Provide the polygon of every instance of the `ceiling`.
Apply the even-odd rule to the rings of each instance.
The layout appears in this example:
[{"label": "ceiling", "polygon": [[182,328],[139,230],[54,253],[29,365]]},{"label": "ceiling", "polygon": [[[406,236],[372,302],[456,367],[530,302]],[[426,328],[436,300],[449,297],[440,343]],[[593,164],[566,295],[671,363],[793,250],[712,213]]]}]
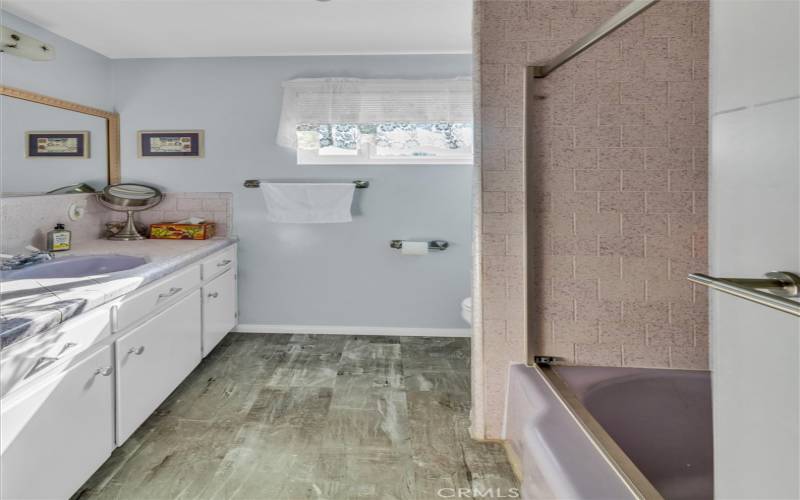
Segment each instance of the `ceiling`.
[{"label": "ceiling", "polygon": [[470,53],[472,0],[114,0],[1,0],[3,9],[26,20],[111,58],[210,57],[300,55]]}]

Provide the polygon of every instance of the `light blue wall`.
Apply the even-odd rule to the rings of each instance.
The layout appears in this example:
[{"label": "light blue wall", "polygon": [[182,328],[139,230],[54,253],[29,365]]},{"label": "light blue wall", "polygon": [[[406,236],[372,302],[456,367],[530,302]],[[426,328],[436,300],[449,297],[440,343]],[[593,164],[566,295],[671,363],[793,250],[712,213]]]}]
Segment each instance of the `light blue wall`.
[{"label": "light blue wall", "polygon": [[[276,146],[275,139],[281,103],[281,82],[292,78],[332,76],[376,78],[446,78],[471,74],[470,56],[345,56],[337,57],[314,57],[115,60],[113,64],[114,101],[122,119],[122,169],[125,180],[150,182],[172,191],[233,191],[235,228],[240,238],[240,322],[246,324],[351,326],[430,328],[463,328],[467,326],[460,318],[460,301],[470,293],[471,231],[471,166],[297,166],[293,152]],[[242,181],[252,178],[287,179],[370,179],[371,188],[357,191],[359,214],[351,224],[311,225],[283,225],[266,223],[260,190],[242,188]],[[136,151],[137,129],[205,129],[207,155],[202,159],[138,159]],[[389,239],[448,239],[453,246],[443,253],[417,257],[404,257],[388,247]]]},{"label": "light blue wall", "polygon": [[[102,187],[107,182],[106,123],[104,119],[2,96],[0,102],[0,191],[7,193],[42,192],[78,182],[88,182],[97,187]],[[56,48],[55,60],[43,62],[33,61],[5,53],[0,53],[0,82],[5,85],[108,110],[113,110],[111,79],[111,60],[97,53],[10,14],[0,10],[0,23],[25,34],[51,44]],[[25,157],[25,131],[84,130],[90,132],[90,159],[33,159]]]},{"label": "light blue wall", "polygon": [[[28,101],[0,95],[0,193],[41,193],[65,186],[85,182],[96,188],[103,188],[107,183],[107,163],[106,120],[100,117],[83,114]],[[89,131],[89,158],[26,158],[26,131]]]},{"label": "light blue wall", "polygon": [[[0,76],[4,84],[97,107],[120,110],[122,129],[122,169],[125,179],[154,183],[172,191],[230,191],[234,193],[235,228],[241,239],[241,322],[249,324],[438,328],[465,328],[459,314],[459,301],[469,294],[471,169],[467,166],[296,166],[293,152],[277,147],[275,137],[281,101],[281,81],[298,77],[343,76],[383,78],[447,78],[471,73],[470,56],[378,56],[131,60],[114,61],[1,10],[1,23],[56,46],[56,59],[47,63],[35,62],[0,54]],[[266,224],[259,191],[241,187],[246,178],[370,179],[372,188],[357,192],[357,216],[352,224],[299,226]],[[137,159],[135,141],[137,129],[197,128],[206,130],[206,157],[202,159]],[[447,252],[420,257],[402,257],[387,245],[394,238],[450,240],[452,246]]]},{"label": "light blue wall", "polygon": [[0,53],[0,81],[5,85],[56,97],[86,105],[108,110],[113,109],[112,91],[110,83],[111,60],[93,51],[6,12],[0,9],[0,23],[28,35],[53,45],[56,50],[56,56],[54,60],[43,62],[32,61],[4,53]]}]

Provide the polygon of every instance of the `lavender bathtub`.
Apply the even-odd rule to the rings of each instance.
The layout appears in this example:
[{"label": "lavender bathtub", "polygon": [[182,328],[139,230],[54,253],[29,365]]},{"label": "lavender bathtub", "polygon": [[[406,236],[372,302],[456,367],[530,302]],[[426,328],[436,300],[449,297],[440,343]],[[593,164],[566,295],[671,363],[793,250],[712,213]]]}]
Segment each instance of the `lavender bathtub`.
[{"label": "lavender bathtub", "polygon": [[554,368],[513,365],[510,371],[508,404],[506,410],[505,437],[516,456],[523,478],[523,499],[614,499],[663,497],[667,499],[713,499],[713,468],[710,373],[705,371],[567,366]]}]

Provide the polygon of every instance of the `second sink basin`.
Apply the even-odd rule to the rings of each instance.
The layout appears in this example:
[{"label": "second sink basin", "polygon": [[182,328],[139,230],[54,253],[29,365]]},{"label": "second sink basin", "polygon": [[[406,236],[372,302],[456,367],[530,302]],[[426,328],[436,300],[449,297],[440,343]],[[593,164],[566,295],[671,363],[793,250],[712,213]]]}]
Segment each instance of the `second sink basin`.
[{"label": "second sink basin", "polygon": [[135,268],[146,263],[146,258],[123,255],[87,255],[61,258],[33,265],[24,268],[2,272],[1,276],[3,281],[11,280],[45,278],[76,278],[81,277],[103,275]]}]

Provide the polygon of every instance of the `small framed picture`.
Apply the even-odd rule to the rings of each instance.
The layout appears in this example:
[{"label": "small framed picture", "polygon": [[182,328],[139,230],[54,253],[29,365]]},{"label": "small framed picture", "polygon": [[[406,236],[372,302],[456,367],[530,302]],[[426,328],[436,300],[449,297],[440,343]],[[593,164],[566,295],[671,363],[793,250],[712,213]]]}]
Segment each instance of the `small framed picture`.
[{"label": "small framed picture", "polygon": [[204,131],[200,130],[190,130],[186,131],[138,131],[138,155],[143,158],[150,157],[188,157],[201,158],[204,154]]},{"label": "small framed picture", "polygon": [[89,141],[90,135],[89,131],[33,131],[25,133],[26,156],[30,158],[89,158],[90,154]]}]

